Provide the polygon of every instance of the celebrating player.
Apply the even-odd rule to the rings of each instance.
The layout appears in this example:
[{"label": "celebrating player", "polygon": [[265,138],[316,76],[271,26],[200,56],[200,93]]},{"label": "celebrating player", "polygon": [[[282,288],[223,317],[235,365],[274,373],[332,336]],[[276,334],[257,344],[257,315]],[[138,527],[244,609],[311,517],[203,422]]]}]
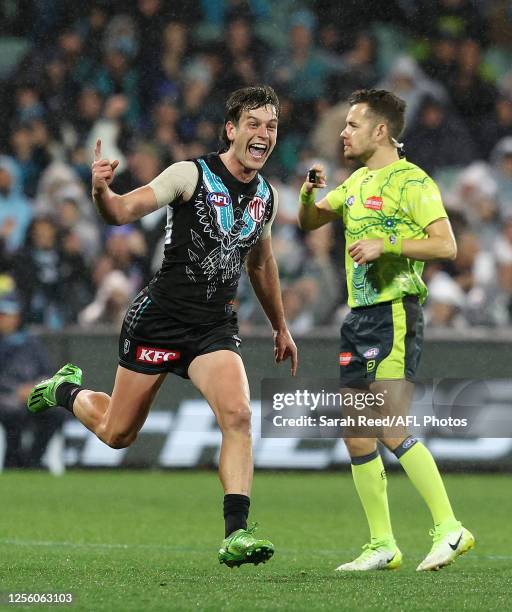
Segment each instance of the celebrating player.
[{"label": "celebrating player", "polygon": [[190,379],[206,399],[214,412],[222,434],[219,474],[224,490],[225,539],[219,552],[219,561],[231,567],[246,563],[263,563],[274,554],[271,541],[255,537],[254,528],[247,529],[253,471],[249,386],[240,353],[237,318],[232,306],[244,261],[254,290],[273,328],[276,363],[291,357],[291,372],[296,375],[297,351],[284,319],[277,268],[271,245],[271,226],[277,210],[277,192],[259,173],[276,145],[279,101],[272,87],[258,86],[237,90],[227,100],[223,139],[226,150],[189,161],[174,163],[148,184],[124,195],[115,194],[110,188],[118,162],[101,158],[101,141],[97,142],[92,172],[92,196],[100,215],[108,224],[119,225],[130,223],[163,206],[167,207],[165,253],[162,268],[133,301],[124,320],[119,342],[119,362],[112,397],[81,387],[82,371],[76,366],[68,363],[52,377],[35,386],[26,404],[32,412],[40,412],[57,405],[65,407],[111,448],[126,448],[135,440],[146,419],[151,404],[168,371]]},{"label": "celebrating player", "polygon": [[[387,408],[393,414],[406,415],[411,402],[414,378],[422,348],[423,332],[422,304],[428,292],[421,276],[425,260],[452,259],[456,257],[456,243],[436,184],[425,172],[398,154],[402,146],[398,141],[404,126],[405,102],[385,90],[358,90],[349,99],[350,108],[342,134],[345,158],[359,161],[365,165],[319,202],[315,202],[314,189],[326,187],[326,178],[322,166],[314,166],[315,176],[310,176],[302,186],[300,197],[299,225],[305,230],[313,230],[332,220],[343,218],[346,243],[346,271],[350,311],[341,329],[340,370],[342,388],[369,388],[372,393],[385,393]],[[474,537],[456,519],[433,457],[424,445],[405,431],[399,435],[394,431],[385,431],[377,436],[367,432],[357,437],[346,437],[345,442],[351,457],[353,479],[369,524],[372,539],[357,559],[336,568],[341,571],[393,569],[401,565],[402,555],[396,544],[389,517],[386,475],[377,447],[376,436],[393,452],[428,506],[434,521],[432,548],[417,570],[432,570],[447,565],[474,546]]]}]

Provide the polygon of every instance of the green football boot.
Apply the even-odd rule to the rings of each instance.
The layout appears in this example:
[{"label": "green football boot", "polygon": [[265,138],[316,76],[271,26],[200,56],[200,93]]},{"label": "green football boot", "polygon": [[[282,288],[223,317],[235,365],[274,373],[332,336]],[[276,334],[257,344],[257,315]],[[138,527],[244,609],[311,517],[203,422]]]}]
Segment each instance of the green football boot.
[{"label": "green football boot", "polygon": [[34,413],[39,413],[57,405],[56,398],[56,390],[62,383],[66,382],[80,385],[82,380],[82,370],[78,367],[70,363],[68,363],[56,372],[54,376],[38,383],[32,390],[27,401],[27,406],[28,410]]},{"label": "green football boot", "polygon": [[251,563],[255,565],[268,561],[274,555],[274,546],[269,540],[261,539],[257,539],[254,534],[257,524],[248,529],[240,529],[234,532],[224,540],[218,554],[219,562],[223,563],[232,568],[247,563]]}]

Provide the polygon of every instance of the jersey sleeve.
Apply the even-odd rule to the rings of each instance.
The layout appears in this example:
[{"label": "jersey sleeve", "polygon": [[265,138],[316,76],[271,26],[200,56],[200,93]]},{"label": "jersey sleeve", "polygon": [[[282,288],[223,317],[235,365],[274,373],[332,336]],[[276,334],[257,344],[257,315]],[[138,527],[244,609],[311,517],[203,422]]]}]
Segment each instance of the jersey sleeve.
[{"label": "jersey sleeve", "polygon": [[264,227],[261,235],[261,239],[266,239],[270,237],[271,233],[271,228],[277,213],[278,205],[278,193],[276,189],[271,185],[273,196],[273,209],[272,214],[270,218]]},{"label": "jersey sleeve", "polygon": [[148,184],[154,192],[157,202],[159,208],[167,205],[181,198],[187,201],[191,197],[195,190],[199,175],[198,169],[194,163],[189,161],[181,161],[173,164],[167,168],[159,175]]},{"label": "jersey sleeve", "polygon": [[347,189],[346,182],[344,182],[335,189],[330,191],[326,196],[326,198],[333,211],[343,217],[343,212],[344,204],[346,200]]},{"label": "jersey sleeve", "polygon": [[436,220],[442,218],[447,218],[448,216],[444,207],[439,189],[436,184],[428,175],[423,181],[415,181],[407,185],[407,193],[405,198],[406,206],[406,211],[415,223],[424,228]]}]

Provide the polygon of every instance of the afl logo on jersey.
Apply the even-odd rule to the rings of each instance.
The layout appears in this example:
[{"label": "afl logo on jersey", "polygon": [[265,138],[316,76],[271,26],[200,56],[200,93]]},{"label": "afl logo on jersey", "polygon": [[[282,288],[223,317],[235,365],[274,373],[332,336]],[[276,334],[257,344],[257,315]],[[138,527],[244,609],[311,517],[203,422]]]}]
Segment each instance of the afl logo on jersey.
[{"label": "afl logo on jersey", "polygon": [[249,214],[254,221],[259,223],[263,219],[266,207],[265,202],[259,197],[254,197],[248,206],[248,210]]},{"label": "afl logo on jersey", "polygon": [[219,192],[209,192],[207,198],[208,204],[213,205],[220,207],[225,207],[231,205],[232,201],[230,195]]}]

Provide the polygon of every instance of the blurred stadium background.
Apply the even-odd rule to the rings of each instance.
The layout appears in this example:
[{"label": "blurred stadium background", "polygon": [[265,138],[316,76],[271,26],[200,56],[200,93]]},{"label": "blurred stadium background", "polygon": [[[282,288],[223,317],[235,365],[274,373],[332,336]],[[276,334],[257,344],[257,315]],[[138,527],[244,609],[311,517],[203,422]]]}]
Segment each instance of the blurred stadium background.
[{"label": "blurred stadium background", "polygon": [[[510,608],[510,584],[509,475],[487,473],[512,470],[511,398],[512,327],[512,2],[508,0],[141,0],[0,0],[0,453],[2,516],[0,523],[0,606],[6,603],[6,591],[75,593],[76,610],[262,609],[485,610]],[[282,100],[278,144],[264,171],[280,191],[280,209],[273,231],[287,317],[300,349],[300,377],[337,377],[339,326],[346,312],[341,228],[332,224],[306,236],[296,228],[297,192],[312,161],[323,161],[333,188],[354,170],[342,158],[339,137],[347,109],[344,99],[356,87],[386,87],[408,101],[405,154],[438,180],[459,242],[456,261],[428,264],[427,340],[420,375],[425,378],[493,378],[476,393],[464,389],[481,413],[471,437],[460,439],[446,428],[431,429],[424,440],[449,474],[446,480],[456,511],[477,536],[477,551],[439,575],[417,576],[414,569],[429,547],[427,511],[399,470],[389,478],[391,508],[407,565],[398,572],[334,579],[332,568],[357,553],[367,530],[348,470],[348,457],[340,440],[260,439],[260,382],[263,377],[288,377],[288,366],[273,367],[270,330],[245,278],[240,285],[238,311],[253,400],[256,468],[266,468],[256,476],[251,514],[277,544],[273,563],[232,573],[215,565],[221,534],[221,492],[214,471],[221,441],[212,414],[188,382],[169,376],[137,442],[127,450],[110,450],[61,409],[32,419],[23,405],[31,384],[69,360],[83,366],[86,386],[110,392],[117,363],[117,333],[127,305],[160,265],[163,246],[163,210],[131,226],[109,228],[99,220],[89,195],[94,141],[101,136],[105,155],[122,160],[114,189],[124,192],[147,182],[171,163],[217,149],[225,97],[232,89],[261,82],[272,83]],[[485,425],[488,419],[502,419],[502,438],[488,438]],[[199,470],[106,470],[120,468],[211,468]],[[12,468],[43,468],[65,477]],[[383,456],[392,469],[394,456]]]},{"label": "blurred stadium background", "polygon": [[[131,226],[109,228],[99,220],[89,195],[90,169],[95,139],[101,137],[105,154],[122,162],[113,189],[123,192],[147,182],[170,163],[216,150],[226,94],[239,87],[266,81],[275,87],[282,102],[278,144],[264,171],[280,191],[280,207],[272,236],[280,270],[287,318],[301,350],[301,375],[337,375],[337,330],[346,312],[341,228],[331,224],[304,236],[295,223],[297,192],[312,161],[322,161],[328,169],[329,185],[335,187],[354,170],[342,158],[339,135],[344,123],[347,94],[359,87],[387,87],[408,101],[405,154],[438,180],[458,238],[459,254],[455,261],[428,264],[425,274],[431,294],[426,305],[427,345],[420,375],[427,377],[505,378],[510,376],[512,326],[512,3],[507,0],[356,1],[314,0],[201,0],[61,1],[0,0],[0,316],[18,314],[16,329],[3,330],[0,339],[0,420],[14,442],[5,458],[6,436],[0,436],[0,460],[6,467],[38,465],[50,440],[45,459],[57,473],[66,466],[190,466],[215,464],[219,440],[212,418],[190,386],[174,377],[164,387],[139,441],[125,452],[106,448],[64,414],[34,421],[22,408],[28,383],[70,359],[84,367],[87,385],[110,392],[116,364],[117,332],[128,303],[159,267],[163,246],[163,209]],[[288,376],[286,368],[274,370],[268,326],[245,277],[240,286],[238,311],[256,413],[262,376]],[[436,456],[451,465],[511,468],[512,441],[487,439],[476,431],[472,440],[454,442],[448,431],[433,431],[429,442]],[[325,441],[317,447],[294,441],[256,441],[256,466],[322,468],[349,461],[340,442]],[[510,383],[500,381],[480,403],[496,410],[509,410]]]}]

